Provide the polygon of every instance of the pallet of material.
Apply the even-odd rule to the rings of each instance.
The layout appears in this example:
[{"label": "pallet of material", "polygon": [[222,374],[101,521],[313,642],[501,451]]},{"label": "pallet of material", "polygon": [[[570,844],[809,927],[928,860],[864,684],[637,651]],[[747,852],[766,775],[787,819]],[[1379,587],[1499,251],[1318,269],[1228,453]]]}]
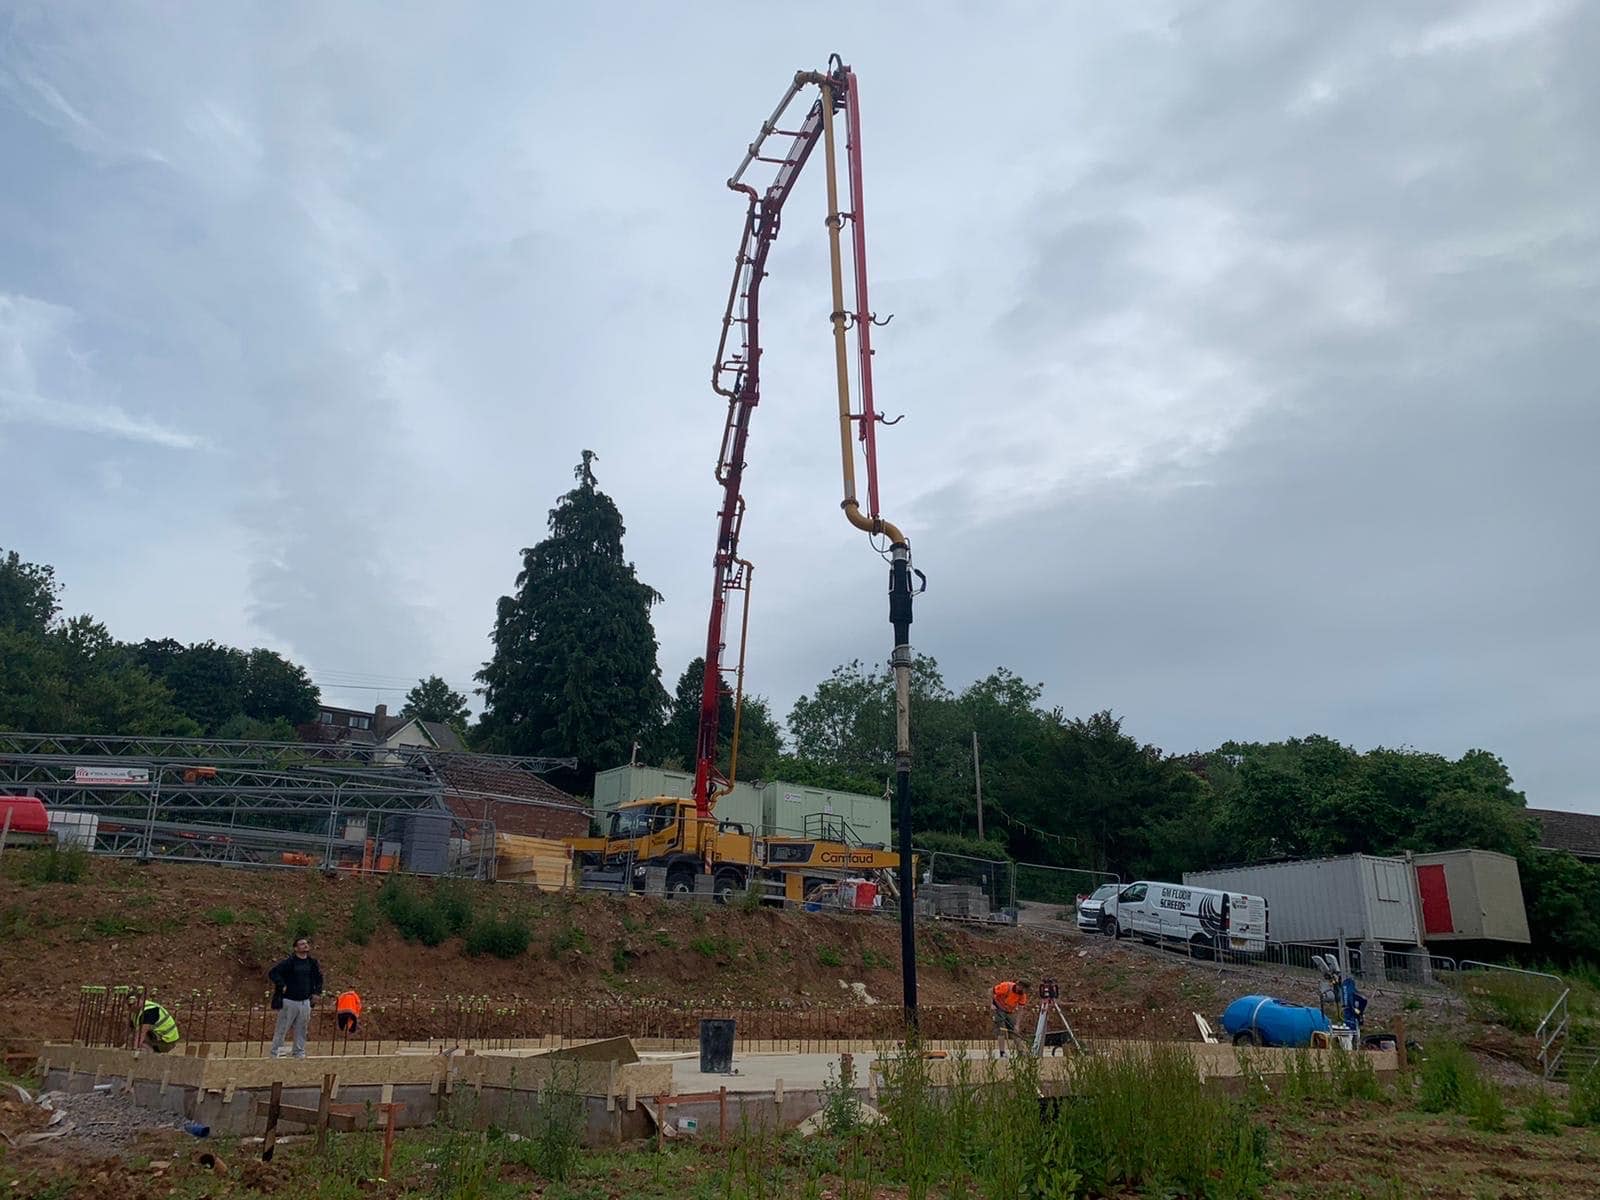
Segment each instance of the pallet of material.
[{"label": "pallet of material", "polygon": [[561,891],[571,886],[574,878],[570,849],[564,842],[522,835],[496,834],[495,839],[496,877],[501,880],[532,884],[546,891]]}]

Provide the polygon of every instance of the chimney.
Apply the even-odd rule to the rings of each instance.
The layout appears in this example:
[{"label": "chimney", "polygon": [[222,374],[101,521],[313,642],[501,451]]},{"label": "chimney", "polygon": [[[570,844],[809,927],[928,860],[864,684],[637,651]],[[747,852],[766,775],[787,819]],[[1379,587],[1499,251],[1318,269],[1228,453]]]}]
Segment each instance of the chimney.
[{"label": "chimney", "polygon": [[387,719],[387,706],[381,703],[376,705],[374,715],[373,723],[374,731],[381,735],[383,727]]}]

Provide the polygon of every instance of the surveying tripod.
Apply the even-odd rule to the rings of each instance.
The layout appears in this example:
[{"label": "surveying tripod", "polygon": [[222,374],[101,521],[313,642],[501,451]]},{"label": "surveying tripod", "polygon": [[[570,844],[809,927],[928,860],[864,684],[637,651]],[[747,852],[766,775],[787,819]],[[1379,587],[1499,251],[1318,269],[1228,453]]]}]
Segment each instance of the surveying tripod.
[{"label": "surveying tripod", "polygon": [[[1075,1035],[1059,1003],[1059,986],[1054,979],[1042,979],[1039,988],[1040,1009],[1032,1047],[1034,1057],[1041,1057],[1048,1042],[1052,1048],[1061,1048],[1069,1044],[1074,1050],[1082,1051],[1082,1047]],[[1048,1021],[1052,1011],[1060,1020],[1062,1029],[1047,1032]]]}]

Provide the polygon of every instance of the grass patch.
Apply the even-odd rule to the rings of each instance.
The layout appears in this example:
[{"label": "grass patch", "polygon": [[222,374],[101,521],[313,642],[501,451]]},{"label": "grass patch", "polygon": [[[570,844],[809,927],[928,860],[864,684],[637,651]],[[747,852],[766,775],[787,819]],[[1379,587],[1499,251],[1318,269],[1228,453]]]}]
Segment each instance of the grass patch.
[{"label": "grass patch", "polygon": [[587,934],[580,927],[569,923],[556,933],[552,939],[550,947],[551,957],[558,957],[570,951],[581,953],[587,952],[589,946]]},{"label": "grass patch", "polygon": [[233,909],[225,906],[210,908],[204,914],[205,919],[211,924],[220,927],[226,927],[234,925],[238,918]]},{"label": "grass patch", "polygon": [[724,935],[707,935],[697,936],[688,943],[688,947],[696,953],[707,959],[716,960],[732,959],[737,955],[738,942],[731,937]]},{"label": "grass patch", "polygon": [[671,949],[676,948],[676,943],[669,932],[663,928],[659,928],[654,931],[653,937],[658,946],[667,949]]},{"label": "grass patch", "polygon": [[1473,973],[1462,981],[1469,1014],[1477,1020],[1500,1025],[1517,1033],[1530,1034],[1536,1030],[1560,994],[1561,986],[1554,981],[1535,977],[1484,971]]},{"label": "grass patch", "polygon": [[104,915],[92,918],[87,927],[88,932],[98,937],[122,937],[143,932],[138,926],[122,917],[115,915]]},{"label": "grass patch", "polygon": [[886,955],[869,947],[862,950],[862,965],[864,969],[882,969],[892,967],[894,962]]},{"label": "grass patch", "polygon": [[14,855],[8,855],[7,874],[19,882],[30,884],[79,884],[87,876],[90,856],[84,847],[75,845],[66,847],[52,846],[18,849]]},{"label": "grass patch", "polygon": [[817,961],[821,966],[829,968],[841,968],[844,964],[844,958],[838,950],[832,947],[824,946],[817,951]]}]

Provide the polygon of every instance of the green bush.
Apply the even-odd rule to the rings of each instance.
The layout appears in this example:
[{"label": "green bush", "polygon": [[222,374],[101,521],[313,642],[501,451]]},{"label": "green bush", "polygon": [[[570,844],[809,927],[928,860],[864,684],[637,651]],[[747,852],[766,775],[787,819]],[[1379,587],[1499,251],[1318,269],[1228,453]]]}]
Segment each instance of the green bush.
[{"label": "green bush", "polygon": [[817,961],[822,966],[830,968],[838,968],[843,966],[844,960],[839,951],[832,947],[825,946],[817,951]]},{"label": "green bush", "polygon": [[317,917],[312,913],[302,908],[297,907],[289,916],[286,930],[287,936],[286,940],[291,943],[300,938],[311,938],[317,931],[319,923]]},{"label": "green bush", "polygon": [[379,889],[378,906],[402,936],[410,941],[418,941],[430,947],[441,945],[456,931],[454,923],[459,914],[454,905],[454,894],[447,892],[444,905],[437,903],[438,893],[428,899],[421,898],[410,882],[392,873]]},{"label": "green bush", "polygon": [[365,891],[356,898],[346,928],[346,937],[349,942],[362,946],[368,945],[378,929],[379,913],[377,907]]},{"label": "green bush", "polygon": [[463,935],[473,923],[474,909],[474,896],[471,884],[461,880],[441,879],[435,883],[430,904],[436,909],[451,935]]},{"label": "green bush", "polygon": [[1523,1121],[1526,1132],[1539,1135],[1551,1135],[1559,1133],[1559,1114],[1548,1093],[1542,1089],[1537,1094],[1533,1102],[1524,1110]]},{"label": "green bush", "polygon": [[516,914],[479,916],[467,931],[465,947],[467,953],[474,956],[488,954],[501,959],[514,959],[525,953],[531,941],[531,930],[526,920]]},{"label": "green bush", "polygon": [[1469,1123],[1473,1128],[1483,1132],[1502,1132],[1505,1128],[1505,1106],[1499,1089],[1491,1081],[1479,1079],[1470,1090],[1466,1098],[1466,1106]]},{"label": "green bush", "polygon": [[1418,1104],[1423,1111],[1437,1113],[1464,1112],[1478,1081],[1477,1066],[1462,1046],[1451,1043],[1436,1043],[1427,1050],[1421,1065]]},{"label": "green bush", "polygon": [[1569,1080],[1569,1106],[1572,1124],[1580,1126],[1600,1126],[1600,1066],[1595,1066]]}]

